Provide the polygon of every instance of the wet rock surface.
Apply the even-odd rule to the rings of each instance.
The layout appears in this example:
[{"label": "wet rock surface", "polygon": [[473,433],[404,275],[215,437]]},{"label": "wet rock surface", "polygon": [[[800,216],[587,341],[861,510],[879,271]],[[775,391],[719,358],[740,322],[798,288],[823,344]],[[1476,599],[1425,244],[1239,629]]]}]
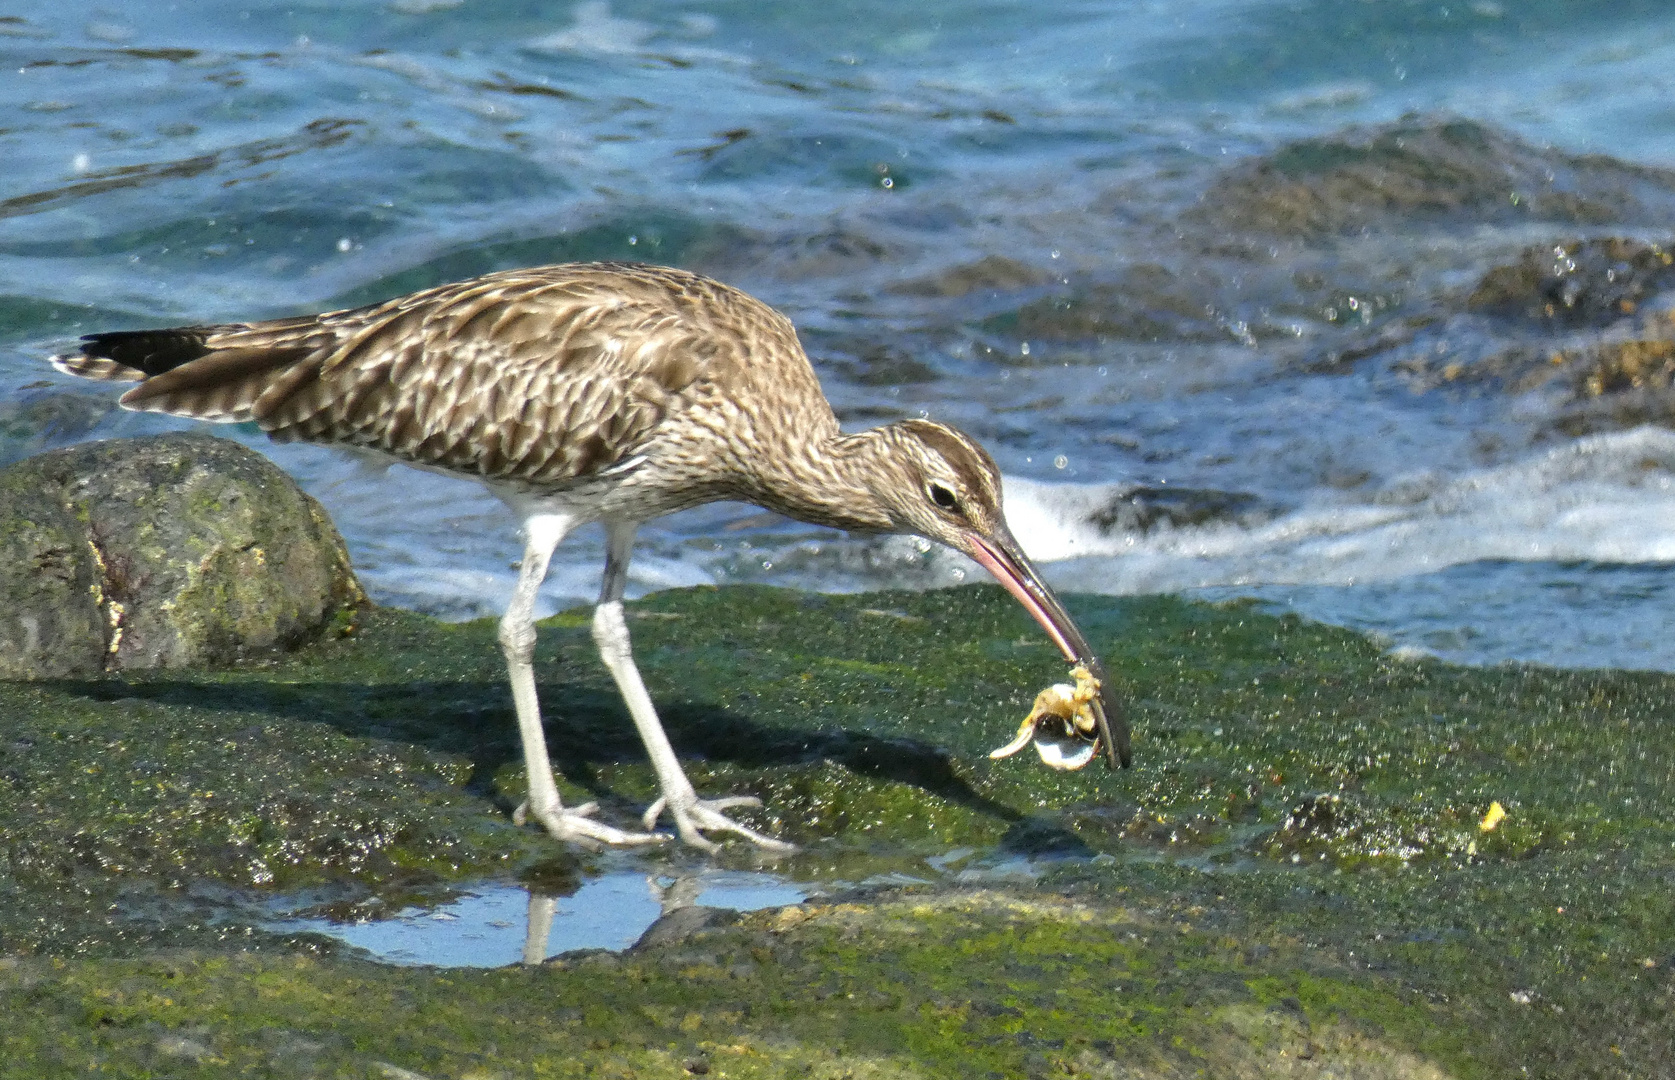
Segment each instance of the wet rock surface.
[{"label": "wet rock surface", "polygon": [[1647,298],[1675,285],[1675,258],[1661,246],[1620,237],[1606,237],[1583,241],[1573,240],[1527,249],[1514,264],[1497,267],[1486,274],[1467,302],[1472,309],[1564,326],[1601,326],[1634,313]]},{"label": "wet rock surface", "polygon": [[[670,916],[628,953],[570,953],[540,968],[441,971],[376,966],[318,938],[262,929],[274,889],[348,920],[439,902],[466,880],[516,876],[538,894],[571,895],[590,864],[507,818],[523,779],[492,621],[450,626],[390,610],[368,611],[353,633],[268,663],[0,686],[0,953],[8,1058],[60,1076],[103,1060],[120,1071],[247,1068],[280,1075],[401,1068],[427,1076],[563,1067],[630,1074],[823,1075],[1492,1076],[1535,1061],[1551,1076],[1658,1075],[1671,1056],[1674,855],[1667,676],[1395,661],[1356,635],[1238,606],[1072,596],[1068,601],[1133,710],[1137,767],[1064,773],[986,755],[1064,665],[998,588],[833,597],[742,586],[661,593],[629,607],[646,680],[701,793],[761,795],[749,822],[804,846],[771,869],[794,882],[855,884],[826,900],[736,917],[693,908]],[[609,820],[631,822],[656,788],[578,610],[543,623],[536,668],[566,800],[596,799]],[[647,874],[678,876],[687,855],[647,854]],[[721,865],[760,868],[754,852],[731,846]]]},{"label": "wet rock surface", "polygon": [[1465,220],[1492,223],[1532,219],[1574,225],[1599,225],[1631,221],[1653,221],[1670,209],[1675,172],[1627,165],[1603,156],[1579,155],[1536,147],[1512,135],[1469,120],[1410,116],[1389,125],[1350,129],[1327,136],[1302,140],[1228,171],[1205,195],[1202,215],[1228,229],[1310,239],[1356,231]]},{"label": "wet rock surface", "polygon": [[992,317],[983,323],[986,330],[1036,342],[1117,341],[1154,342],[1163,341],[1208,342],[1229,340],[1230,335],[1217,322],[1215,305],[1202,302],[1206,292],[1213,295],[1214,281],[1182,281],[1180,275],[1163,265],[1149,264],[1127,268],[1113,283],[1091,285],[1065,295],[1052,296],[1029,302],[1012,312]]},{"label": "wet rock surface", "polygon": [[898,283],[888,290],[900,295],[935,297],[961,297],[980,292],[996,292],[1026,288],[1044,284],[1050,279],[1044,272],[1016,259],[998,255],[989,255],[970,263],[954,267],[933,275]]},{"label": "wet rock surface", "polygon": [[[1675,172],[1536,145],[1477,122],[1444,116],[1408,116],[1392,122],[1303,139],[1213,171],[1182,173],[1114,186],[1097,208],[1109,217],[1106,258],[1035,262],[996,254],[941,269],[916,268],[885,292],[915,300],[913,365],[873,365],[862,358],[900,344],[850,335],[827,353],[827,370],[859,387],[886,387],[896,401],[846,406],[852,418],[907,415],[898,397],[920,382],[942,387],[969,357],[1016,371],[1046,373],[1055,368],[1121,370],[1130,389],[1118,393],[1094,378],[1029,376],[1061,389],[1015,402],[999,394],[987,413],[960,417],[982,437],[1004,443],[1015,437],[1003,418],[1014,411],[1075,412],[1062,388],[1082,381],[1115,402],[1154,382],[1175,392],[1189,386],[1241,385],[1243,365],[1270,368],[1279,379],[1356,374],[1418,393],[1525,395],[1516,423],[1529,425],[1531,439],[1667,422],[1674,413],[1660,388],[1663,330],[1643,331],[1669,309],[1675,289],[1668,222],[1675,211]],[[883,325],[900,321],[887,303],[876,306]],[[1137,444],[1132,469],[1140,472],[1151,459]],[[896,260],[913,267],[911,250]]]},{"label": "wet rock surface", "polygon": [[1111,493],[1102,504],[1088,513],[1085,520],[1106,534],[1123,533],[1143,535],[1159,529],[1196,527],[1220,523],[1253,525],[1277,516],[1279,509],[1248,493],[1208,491],[1182,488],[1137,486]]},{"label": "wet rock surface", "polygon": [[7,465],[48,448],[57,441],[85,437],[118,406],[105,395],[76,392],[51,391],[26,394],[0,402],[0,465]]},{"label": "wet rock surface", "polygon": [[320,506],[272,463],[235,443],[200,434],[179,434],[144,439],[103,441],[41,454],[0,473],[0,678],[74,677],[112,671],[218,663],[299,644],[322,633],[335,620],[348,620],[364,598],[350,568],[342,540]]}]

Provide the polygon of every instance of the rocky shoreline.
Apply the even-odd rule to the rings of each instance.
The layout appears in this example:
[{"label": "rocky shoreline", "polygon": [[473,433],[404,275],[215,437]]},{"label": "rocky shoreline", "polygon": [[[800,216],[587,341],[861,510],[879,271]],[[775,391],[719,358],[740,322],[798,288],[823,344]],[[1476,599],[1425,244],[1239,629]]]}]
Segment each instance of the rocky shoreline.
[{"label": "rocky shoreline", "polygon": [[[886,881],[958,848],[1034,857],[1045,872],[1013,883],[880,885],[734,920],[696,921],[623,954],[579,953],[536,967],[481,971],[377,966],[331,940],[262,929],[261,898],[315,891],[321,914],[435,903],[469,882],[522,875],[538,891],[587,871],[543,835],[508,822],[522,780],[491,621],[450,625],[390,609],[367,610],[349,635],[226,666],[0,684],[0,818],[8,824],[0,878],[0,997],[8,1073],[298,1075],[1167,1076],[1319,1076],[1664,1075],[1674,1057],[1667,1011],[1675,995],[1675,857],[1668,675],[1510,667],[1480,670],[1393,658],[1357,635],[1239,606],[1073,596],[1069,602],[1135,709],[1137,768],[1062,774],[985,756],[1062,665],[997,588],[838,597],[739,587],[669,591],[632,605],[632,626],[648,682],[701,791],[759,793],[768,804],[752,823],[804,845],[774,871],[794,881]],[[537,668],[566,795],[600,799],[609,815],[628,818],[654,784],[588,638],[585,611],[544,623]],[[1483,815],[1497,801],[1508,816],[1488,830]]]}]

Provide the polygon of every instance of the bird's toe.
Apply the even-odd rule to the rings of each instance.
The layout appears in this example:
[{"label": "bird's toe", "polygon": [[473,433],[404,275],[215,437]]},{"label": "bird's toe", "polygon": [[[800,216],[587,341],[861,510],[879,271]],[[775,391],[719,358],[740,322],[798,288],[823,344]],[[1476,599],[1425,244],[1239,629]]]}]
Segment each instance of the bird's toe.
[{"label": "bird's toe", "polygon": [[654,829],[659,818],[667,807],[668,801],[666,797],[662,796],[650,804],[642,816],[643,827],[648,831]]},{"label": "bird's toe", "polygon": [[598,808],[596,802],[568,808],[531,809],[526,801],[513,815],[514,822],[521,825],[527,818],[532,817],[557,839],[596,849],[603,845],[630,846],[663,843],[669,840],[667,836],[650,832],[633,832],[616,828],[592,819]]},{"label": "bird's toe", "polygon": [[797,850],[795,845],[760,833],[727,816],[723,811],[732,807],[761,806],[761,800],[750,796],[738,796],[712,800],[699,799],[687,806],[673,806],[670,811],[681,839],[687,844],[709,851],[717,850],[717,845],[702,834],[707,831],[727,832],[740,836],[766,851],[785,853]]},{"label": "bird's toe", "polygon": [[760,798],[753,796],[734,796],[713,800],[706,800],[704,804],[713,810],[719,811],[736,807],[760,808],[763,804]]}]

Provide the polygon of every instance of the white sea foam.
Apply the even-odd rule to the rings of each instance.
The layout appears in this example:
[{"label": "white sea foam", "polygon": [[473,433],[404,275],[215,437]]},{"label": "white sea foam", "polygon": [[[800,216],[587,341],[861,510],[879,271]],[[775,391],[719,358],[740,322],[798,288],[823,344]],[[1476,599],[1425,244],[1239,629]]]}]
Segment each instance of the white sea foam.
[{"label": "white sea foam", "polygon": [[558,53],[569,52],[599,55],[613,55],[637,52],[656,30],[651,24],[637,20],[621,18],[612,14],[609,3],[598,0],[587,0],[572,9],[573,24],[570,28],[529,42],[527,47],[533,51]]},{"label": "white sea foam", "polygon": [[1114,594],[1155,593],[1216,586],[1294,584],[1345,585],[1430,573],[1467,562],[1494,561],[1653,563],[1675,561],[1675,432],[1647,427],[1576,440],[1504,465],[1446,478],[1427,473],[1413,475],[1360,497],[1324,496],[1260,524],[1214,523],[1188,528],[1158,527],[1144,534],[1105,530],[1091,520],[1129,489],[1122,485],[1057,485],[1012,478],[1006,484],[1007,513],[1015,533],[1034,558],[1055,565],[1050,574],[1064,588]]}]

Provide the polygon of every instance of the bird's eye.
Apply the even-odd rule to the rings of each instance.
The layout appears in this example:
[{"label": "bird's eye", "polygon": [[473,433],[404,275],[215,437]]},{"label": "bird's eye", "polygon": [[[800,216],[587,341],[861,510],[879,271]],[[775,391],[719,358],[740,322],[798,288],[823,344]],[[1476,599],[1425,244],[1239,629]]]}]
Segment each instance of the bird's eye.
[{"label": "bird's eye", "polygon": [[931,500],[939,507],[946,510],[953,510],[957,508],[959,502],[953,492],[941,484],[933,483],[928,485],[927,492]]}]

